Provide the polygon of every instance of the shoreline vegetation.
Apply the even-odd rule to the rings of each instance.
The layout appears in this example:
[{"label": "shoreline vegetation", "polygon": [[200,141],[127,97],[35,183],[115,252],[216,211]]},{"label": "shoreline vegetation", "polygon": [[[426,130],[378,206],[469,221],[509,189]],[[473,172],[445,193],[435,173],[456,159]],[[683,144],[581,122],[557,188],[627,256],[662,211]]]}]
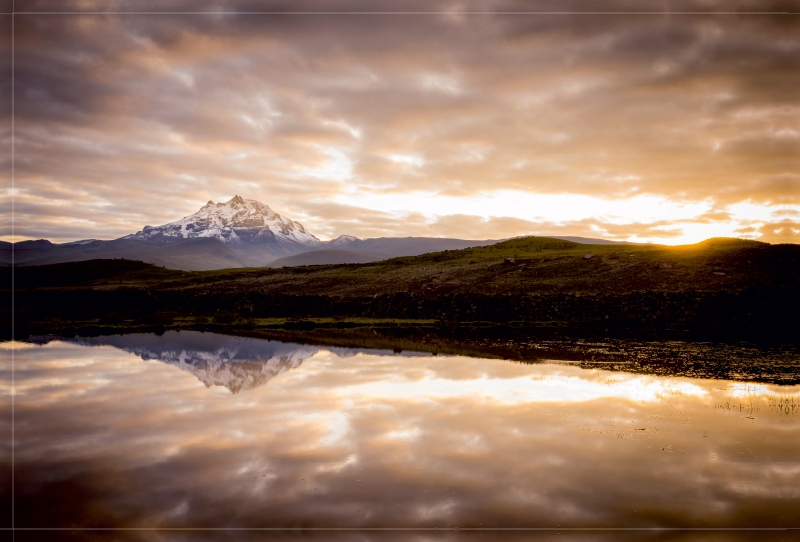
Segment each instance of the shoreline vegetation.
[{"label": "shoreline vegetation", "polygon": [[[713,239],[694,245],[671,247],[647,245],[585,245],[551,238],[525,237],[487,246],[398,258],[372,263],[189,272],[167,269],[131,260],[101,260],[15,268],[14,338],[24,340],[31,335],[84,336],[186,329],[299,341],[339,341],[342,346],[366,346],[365,340],[386,349],[414,349],[445,354],[475,351],[476,355],[532,361],[548,354],[520,346],[534,341],[548,345],[564,359],[591,360],[575,344],[582,342],[690,341],[749,342],[772,345],[798,343],[800,245],[778,245],[734,239]],[[11,268],[2,268],[6,284],[10,284]],[[12,317],[9,302],[4,316],[10,325]],[[614,363],[613,350],[602,354]],[[11,339],[11,325],[3,339]]]},{"label": "shoreline vegetation", "polygon": [[406,323],[388,327],[321,328],[312,330],[249,328],[218,328],[168,329],[158,326],[133,329],[79,328],[57,334],[29,335],[26,341],[41,344],[55,340],[93,337],[130,333],[153,333],[159,336],[184,330],[218,333],[244,338],[271,340],[324,347],[337,347],[374,350],[386,353],[418,352],[441,356],[458,356],[506,360],[521,363],[555,362],[590,369],[620,371],[646,375],[722,379],[765,384],[795,385],[800,383],[800,344],[785,344],[701,342],[666,339],[656,336],[630,338],[610,337],[606,334],[577,336],[573,333],[541,333],[500,326],[481,328],[427,328]]}]

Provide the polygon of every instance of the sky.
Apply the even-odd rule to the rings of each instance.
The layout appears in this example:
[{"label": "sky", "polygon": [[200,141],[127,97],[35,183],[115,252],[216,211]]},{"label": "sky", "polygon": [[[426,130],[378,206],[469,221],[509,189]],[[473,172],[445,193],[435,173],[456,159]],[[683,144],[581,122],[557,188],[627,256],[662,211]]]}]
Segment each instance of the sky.
[{"label": "sky", "polygon": [[[344,234],[362,237],[419,236],[496,239],[520,235],[569,235],[672,244],[692,243],[720,235],[776,242],[800,242],[800,14],[800,0],[779,2],[734,0],[636,1],[433,1],[107,0],[29,0],[13,15],[0,15],[0,36],[7,51],[0,63],[2,169],[0,239],[48,239],[59,243],[88,238],[111,239],[188,216],[209,201],[226,201],[236,195],[261,201],[326,240]],[[13,186],[11,180],[12,87],[13,91]]]}]

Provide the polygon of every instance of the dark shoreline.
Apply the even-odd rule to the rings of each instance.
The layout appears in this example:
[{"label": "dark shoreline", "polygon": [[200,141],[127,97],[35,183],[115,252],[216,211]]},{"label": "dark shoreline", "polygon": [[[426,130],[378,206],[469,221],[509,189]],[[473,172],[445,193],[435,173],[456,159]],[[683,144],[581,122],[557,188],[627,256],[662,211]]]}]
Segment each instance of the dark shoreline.
[{"label": "dark shoreline", "polygon": [[[176,289],[116,288],[31,289],[16,292],[15,337],[24,339],[27,334],[53,333],[81,328],[168,329],[190,328],[218,331],[261,328],[276,330],[346,329],[356,327],[387,327],[387,321],[426,321],[425,328],[497,328],[567,334],[580,337],[601,335],[618,338],[658,340],[684,340],[745,341],[771,343],[798,343],[800,292],[797,287],[751,287],[741,291],[637,291],[621,294],[574,294],[567,292],[530,295],[504,295],[464,294],[424,295],[404,292],[355,297],[316,295],[287,295],[259,292],[230,292],[213,290],[199,295]],[[3,338],[11,339],[11,330],[8,325]]]},{"label": "dark shoreline", "polygon": [[114,327],[92,326],[65,328],[58,332],[46,332],[26,337],[30,342],[41,343],[62,338],[90,337],[138,333],[150,333],[161,335],[167,331],[199,331],[320,346],[381,349],[399,352],[406,350],[448,355],[501,359],[524,363],[533,363],[555,360],[589,369],[601,369],[648,375],[724,379],[746,382],[787,385],[800,384],[800,346],[796,344],[752,343],[742,341],[688,340],[651,331],[645,334],[615,336],[596,330],[549,326],[523,327],[506,325],[464,326],[415,326],[410,324],[378,325],[356,325],[351,322],[342,322],[340,327],[316,327],[308,330],[309,321],[297,321],[281,327],[242,327],[213,324],[189,327],[147,325],[136,327]]}]

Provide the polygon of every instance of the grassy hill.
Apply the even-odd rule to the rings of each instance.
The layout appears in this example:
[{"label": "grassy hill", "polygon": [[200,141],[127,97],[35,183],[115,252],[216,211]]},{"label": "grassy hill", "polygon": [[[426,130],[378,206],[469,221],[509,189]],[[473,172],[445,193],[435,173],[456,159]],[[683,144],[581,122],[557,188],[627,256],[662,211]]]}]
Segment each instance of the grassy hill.
[{"label": "grassy hill", "polygon": [[318,250],[299,254],[278,259],[270,263],[269,267],[276,268],[315,265],[348,264],[355,263],[366,263],[388,259],[391,255],[365,252],[357,252],[345,250]]},{"label": "grassy hill", "polygon": [[511,240],[488,246],[431,253],[418,256],[396,258],[367,264],[310,266],[302,268],[226,270],[204,273],[204,287],[222,287],[230,291],[273,290],[288,294],[314,294],[344,296],[359,296],[398,292],[412,292],[435,295],[450,293],[480,293],[491,295],[553,292],[558,291],[580,293],[619,293],[645,289],[665,291],[739,289],[754,285],[785,285],[797,282],[800,262],[800,245],[778,245],[733,239],[711,239],[698,244],[674,247],[662,246],[640,246],[586,245],[548,238],[529,237]]},{"label": "grassy hill", "polygon": [[411,325],[431,325],[435,322],[525,322],[546,325],[589,325],[605,329],[643,327],[728,330],[783,329],[799,324],[794,304],[799,302],[796,287],[800,278],[800,245],[778,245],[733,239],[711,239],[698,244],[675,247],[654,246],[587,245],[550,238],[527,237],[484,246],[367,263],[278,268],[246,268],[209,271],[180,272],[118,260],[110,260],[16,269],[18,318],[23,326],[40,331],[66,325],[108,322],[126,326],[157,323],[168,327],[237,326],[295,326],[299,317],[310,327],[343,325],[340,319],[353,319],[353,325],[368,325],[370,319],[404,321]]},{"label": "grassy hill", "polygon": [[[181,271],[160,267],[140,261],[121,259],[97,259],[88,261],[62,263],[40,266],[25,266],[15,268],[15,289],[20,290],[39,288],[77,287],[111,283],[119,285],[158,283],[185,276]],[[11,269],[2,269],[3,281],[10,280]]]},{"label": "grassy hill", "polygon": [[[180,273],[170,271],[136,280],[130,274],[130,262],[111,260],[38,267],[34,275],[47,283],[49,275],[65,277],[63,269],[71,269],[79,277],[82,264],[93,270],[86,277],[98,277],[94,282],[81,282],[113,290],[118,274],[123,274],[127,285],[187,289],[223,289],[228,292],[269,291],[299,295],[361,296],[397,292],[415,292],[433,295],[449,293],[482,293],[491,295],[552,292],[595,293],[621,293],[639,290],[657,290],[662,291],[740,289],[755,285],[794,285],[800,278],[800,245],[788,244],[776,245],[746,240],[719,238],[684,246],[644,246],[586,245],[551,238],[527,237],[507,241],[488,246],[445,251],[360,264],[311,265],[283,268],[238,268]],[[18,268],[18,276],[27,268]]]}]

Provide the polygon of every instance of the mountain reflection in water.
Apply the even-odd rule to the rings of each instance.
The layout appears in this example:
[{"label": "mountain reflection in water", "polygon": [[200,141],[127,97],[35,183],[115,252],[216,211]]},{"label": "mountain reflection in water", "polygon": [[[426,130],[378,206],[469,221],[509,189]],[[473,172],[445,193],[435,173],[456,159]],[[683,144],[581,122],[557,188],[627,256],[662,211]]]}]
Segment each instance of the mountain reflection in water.
[{"label": "mountain reflection in water", "polygon": [[[151,334],[133,334],[87,338],[75,338],[68,342],[90,346],[110,346],[135,354],[145,360],[157,360],[177,367],[193,374],[207,386],[224,386],[234,393],[262,386],[275,377],[298,366],[305,360],[319,352],[323,347],[284,342],[193,331],[169,331],[159,336]],[[326,351],[341,357],[349,357],[358,354],[387,355],[398,355],[408,357],[431,356],[431,354],[416,352],[394,352],[389,350],[324,347]],[[39,341],[41,343],[50,342],[50,337]]]},{"label": "mountain reflection in water", "polygon": [[[180,337],[135,336],[87,340],[87,344],[111,344],[117,348],[96,348],[57,340],[43,345],[19,344],[16,353],[15,459],[16,525],[20,527],[621,527],[800,527],[800,387],[628,374],[548,363],[535,365],[462,357],[396,357],[391,355],[180,333]],[[139,358],[162,359],[165,363],[143,363]]]}]

